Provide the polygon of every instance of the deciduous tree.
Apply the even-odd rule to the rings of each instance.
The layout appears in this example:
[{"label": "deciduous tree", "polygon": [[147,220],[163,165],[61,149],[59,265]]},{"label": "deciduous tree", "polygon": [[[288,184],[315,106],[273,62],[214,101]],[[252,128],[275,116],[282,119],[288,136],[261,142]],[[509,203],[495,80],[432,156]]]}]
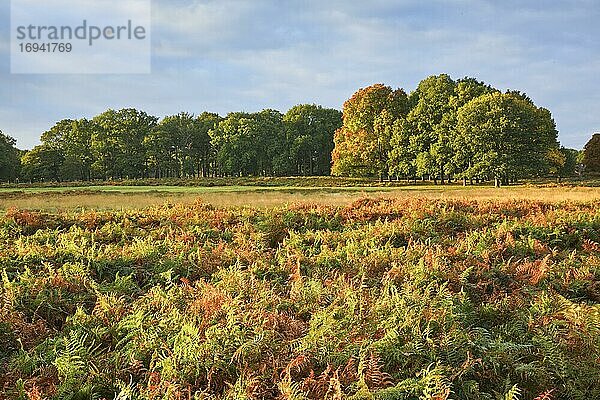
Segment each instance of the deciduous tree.
[{"label": "deciduous tree", "polygon": [[336,133],[334,139],[335,146],[332,156],[332,174],[337,175],[360,176],[379,176],[383,178],[388,172],[388,156],[391,149],[390,144],[393,125],[397,119],[403,119],[408,111],[408,98],[403,89],[392,90],[388,85],[376,84],[356,92],[349,100],[344,103],[343,116],[343,125]]},{"label": "deciduous tree", "polygon": [[600,173],[600,133],[595,133],[592,137],[587,143],[584,148],[583,157],[583,164],[585,167],[585,171],[591,173]]},{"label": "deciduous tree", "polygon": [[333,109],[328,109],[312,104],[301,104],[293,107],[283,116],[286,132],[286,142],[289,147],[290,163],[290,173],[297,175],[329,175],[331,167],[331,156],[334,146],[333,138],[335,131],[342,126],[342,115],[340,111]]},{"label": "deciduous tree", "polygon": [[547,155],[550,150],[557,147],[557,133],[551,115],[547,110],[537,107],[529,100],[515,93],[501,93],[495,92],[478,97],[461,108],[458,114],[458,133],[463,136],[464,144],[473,156],[469,174],[473,176],[485,176],[493,178],[498,186],[503,183],[508,184],[511,179],[540,174],[548,170]]},{"label": "deciduous tree", "polygon": [[19,151],[16,147],[16,140],[0,131],[0,181],[13,181],[18,177],[20,168],[20,158]]}]

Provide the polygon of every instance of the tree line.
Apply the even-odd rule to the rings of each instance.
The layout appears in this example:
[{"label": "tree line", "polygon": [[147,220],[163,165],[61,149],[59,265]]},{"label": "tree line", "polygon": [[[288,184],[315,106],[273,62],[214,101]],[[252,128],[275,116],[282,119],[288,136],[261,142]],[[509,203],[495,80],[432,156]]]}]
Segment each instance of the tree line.
[{"label": "tree line", "polygon": [[359,90],[343,104],[343,112],[310,104],[296,105],[285,113],[270,109],[254,113],[232,112],[223,117],[214,113],[204,112],[197,116],[184,112],[161,119],[133,108],[110,110],[90,119],[63,119],[41,135],[41,144],[28,151],[18,150],[14,139],[0,132],[0,181],[73,181],[154,178],[185,178],[241,176],[294,176],[331,175],[385,179],[430,180],[437,184],[457,180],[466,182],[494,181],[498,187],[523,178],[552,175],[560,178],[583,172],[600,173],[600,134],[594,135],[582,152],[562,147],[557,139],[558,133],[550,111],[536,105],[526,94],[516,91],[502,92],[474,78],[453,79],[445,74],[427,77],[410,93],[381,84],[376,84]]},{"label": "tree line", "polygon": [[[270,109],[254,113],[234,112],[222,117],[214,113],[205,112],[197,116],[184,112],[161,119],[135,109],[109,110],[91,119],[62,120],[41,135],[41,144],[26,152],[13,151],[12,158],[14,165],[1,179],[12,180],[18,177],[23,181],[73,181],[150,178],[181,178],[219,176],[260,176],[329,175],[334,132],[341,126],[341,111],[303,103],[293,107],[284,114]],[[14,140],[6,137],[7,147],[14,148]]]},{"label": "tree line", "polygon": [[454,80],[445,74],[429,77],[420,82],[416,90],[408,94],[402,89],[394,89],[381,83],[358,90],[343,106],[343,127],[336,132],[332,171],[334,175],[351,176],[377,176],[381,178],[429,179],[442,184],[457,179],[467,182],[493,180],[497,186],[525,178],[554,174],[559,177],[573,175],[577,170],[579,154],[577,150],[561,147],[557,139],[558,133],[549,110],[536,106],[528,96],[518,91],[503,92],[473,78]]}]

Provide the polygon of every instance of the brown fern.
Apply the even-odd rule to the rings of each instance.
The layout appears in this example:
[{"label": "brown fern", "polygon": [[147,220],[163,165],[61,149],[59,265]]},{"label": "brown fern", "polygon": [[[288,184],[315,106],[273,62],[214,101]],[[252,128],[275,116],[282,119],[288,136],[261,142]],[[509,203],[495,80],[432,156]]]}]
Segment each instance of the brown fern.
[{"label": "brown fern", "polygon": [[303,391],[308,393],[309,397],[312,399],[324,399],[329,391],[331,378],[333,377],[333,371],[330,364],[328,364],[326,369],[318,376],[315,377],[315,374],[313,370],[311,370],[308,377],[304,379],[301,386]]},{"label": "brown fern", "polygon": [[527,261],[520,265],[516,269],[517,275],[526,279],[533,285],[537,285],[541,281],[543,280],[550,269],[549,261],[552,254],[548,254],[541,260],[536,260],[532,262]]},{"label": "brown fern", "polygon": [[534,400],[553,400],[554,398],[554,397],[552,393],[556,390],[554,389],[550,389],[548,390],[543,392],[536,397],[535,398]]},{"label": "brown fern", "polygon": [[364,376],[365,381],[369,389],[375,389],[379,388],[386,387],[392,384],[391,376],[387,373],[382,371],[381,361],[379,357],[372,353],[371,353],[368,359],[364,362],[362,372]]}]

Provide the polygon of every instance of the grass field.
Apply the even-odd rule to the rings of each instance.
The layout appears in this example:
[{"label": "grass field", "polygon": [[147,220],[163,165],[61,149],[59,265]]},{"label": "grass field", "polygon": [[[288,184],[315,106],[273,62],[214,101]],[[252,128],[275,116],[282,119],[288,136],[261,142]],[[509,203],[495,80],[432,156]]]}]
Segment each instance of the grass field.
[{"label": "grass field", "polygon": [[497,189],[489,187],[437,186],[422,186],[387,187],[367,186],[333,187],[261,186],[224,186],[202,187],[180,186],[110,186],[64,187],[10,188],[0,188],[0,210],[5,210],[12,207],[50,211],[70,211],[80,209],[112,210],[141,208],[168,203],[191,203],[198,200],[217,206],[232,207],[248,206],[259,207],[273,207],[300,202],[305,202],[324,205],[343,205],[364,197],[376,198],[380,197],[393,198],[421,197],[433,199],[520,199],[557,201],[584,201],[600,199],[600,187],[556,187],[514,186]]},{"label": "grass field", "polygon": [[74,188],[0,188],[0,325],[0,399],[196,400],[295,400],[600,399],[600,189],[587,187],[513,187],[503,188],[448,186],[370,187],[266,187],[109,186]]}]

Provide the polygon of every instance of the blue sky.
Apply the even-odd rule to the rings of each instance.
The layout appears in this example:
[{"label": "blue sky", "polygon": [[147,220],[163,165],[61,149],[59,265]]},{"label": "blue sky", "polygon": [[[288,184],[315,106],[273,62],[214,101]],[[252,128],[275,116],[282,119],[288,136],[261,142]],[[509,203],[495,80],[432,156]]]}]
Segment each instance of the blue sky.
[{"label": "blue sky", "polygon": [[594,132],[600,131],[600,3],[594,0],[547,1],[527,0],[447,0],[443,1],[383,0],[364,1],[354,0],[152,0],[152,74],[133,75],[11,75],[9,49],[10,6],[7,0],[0,3],[0,93],[0,130],[16,138],[21,149],[37,145],[41,133],[63,118],[91,117],[109,108],[134,107],[158,116],[186,111],[198,114],[202,112],[256,111],[267,107],[285,111],[297,103],[315,103],[337,108],[358,88],[380,82],[412,91],[423,77],[446,72],[454,78],[473,76],[501,89],[517,89],[527,93],[537,104],[551,110],[558,126],[561,142],[568,147],[581,148]]}]

